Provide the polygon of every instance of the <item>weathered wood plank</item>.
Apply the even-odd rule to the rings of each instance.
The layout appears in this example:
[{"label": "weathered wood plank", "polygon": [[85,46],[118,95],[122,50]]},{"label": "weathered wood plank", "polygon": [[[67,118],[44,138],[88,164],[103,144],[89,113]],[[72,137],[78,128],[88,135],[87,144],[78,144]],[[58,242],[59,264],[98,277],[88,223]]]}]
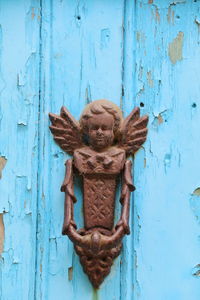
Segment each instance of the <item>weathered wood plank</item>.
[{"label": "weathered wood plank", "polygon": [[[135,9],[136,9],[134,1],[125,1],[124,14],[124,28],[123,59],[123,86],[122,109],[125,118],[129,114],[136,105],[134,97],[135,81],[135,27],[136,23],[135,16]],[[131,234],[124,238],[123,244],[123,248],[121,262],[121,294],[120,299],[133,300],[134,286],[134,271],[135,267],[134,262],[134,228],[135,224],[134,215],[134,191],[131,196],[130,211],[130,222]]]},{"label": "weathered wood plank", "polygon": [[0,166],[1,170],[0,189],[1,237],[2,245],[1,243],[0,295],[1,300],[20,299],[25,300],[34,298],[35,258],[36,236],[37,196],[37,144],[39,84],[39,17],[40,12],[39,1],[21,1],[1,1],[0,4]]},{"label": "weathered wood plank", "polygon": [[[199,85],[200,11],[199,1],[142,0],[136,1],[92,1],[20,0],[16,6],[15,1],[1,1],[0,6],[0,199],[0,249],[1,253],[0,299],[83,299],[115,299],[138,300],[155,299],[178,300],[199,299],[199,249],[199,219],[200,215],[199,200],[200,190],[198,149],[200,145],[199,131],[200,119],[199,105],[200,91]],[[126,116],[136,104],[141,107],[142,114],[148,113],[150,117],[148,141],[136,156],[134,168],[136,190],[132,198],[131,215],[132,235],[125,238],[122,255],[116,260],[111,272],[97,293],[93,290],[67,237],[61,235],[64,195],[58,191],[64,175],[64,161],[68,158],[53,141],[48,128],[48,111],[58,113],[61,106],[65,104],[77,120],[85,104],[97,98],[108,98],[122,107]],[[75,215],[78,226],[82,227],[82,197],[78,180],[75,191],[79,199]],[[120,208],[118,204],[117,215]]]},{"label": "weathered wood plank", "polygon": [[[192,195],[194,190],[199,187],[199,172],[200,164],[198,151],[200,142],[199,134],[200,120],[200,92],[199,85],[200,79],[199,70],[200,64],[199,55],[200,51],[199,40],[199,1],[137,1],[136,12],[136,86],[135,95],[137,104],[141,104],[143,113],[148,112],[150,116],[148,140],[144,149],[136,156],[135,173],[135,178],[137,189],[135,193],[135,235],[134,244],[136,256],[135,283],[134,299],[174,299],[178,300],[199,299],[200,295],[199,282],[193,275],[193,269],[199,262],[199,250],[200,252],[198,218],[199,214],[199,195]],[[193,217],[193,211],[197,218]]]},{"label": "weathered wood plank", "polygon": [[[123,20],[124,4],[122,0],[112,1],[86,1],[42,1],[42,65],[40,137],[40,165],[39,169],[40,179],[40,187],[39,196],[41,200],[39,207],[38,245],[37,284],[36,299],[54,299],[60,295],[64,298],[71,299],[105,299],[109,293],[111,299],[120,299],[120,257],[116,260],[111,273],[104,282],[99,292],[94,291],[87,277],[83,272],[78,259],[68,238],[61,235],[61,231],[63,219],[63,209],[64,195],[58,191],[64,176],[64,162],[67,157],[54,142],[48,130],[48,111],[58,113],[61,106],[66,105],[72,114],[78,119],[85,104],[93,100],[106,97],[120,105],[122,86],[123,34]],[[82,215],[81,209],[82,205],[82,197],[77,184],[78,203],[76,207],[75,218],[80,228]]]}]

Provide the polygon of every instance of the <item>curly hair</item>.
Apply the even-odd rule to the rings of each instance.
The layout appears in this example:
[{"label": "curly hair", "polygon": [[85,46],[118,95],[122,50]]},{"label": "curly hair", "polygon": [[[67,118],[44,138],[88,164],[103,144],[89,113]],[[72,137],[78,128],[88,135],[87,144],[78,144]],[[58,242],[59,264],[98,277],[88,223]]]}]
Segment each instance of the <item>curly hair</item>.
[{"label": "curly hair", "polygon": [[87,134],[88,132],[88,120],[95,115],[100,114],[102,114],[106,112],[112,115],[114,119],[114,126],[113,130],[115,135],[116,135],[119,129],[121,122],[122,118],[122,114],[118,106],[115,104],[107,100],[101,99],[102,100],[97,100],[92,102],[86,106],[80,118],[80,122],[81,128],[84,134]]}]

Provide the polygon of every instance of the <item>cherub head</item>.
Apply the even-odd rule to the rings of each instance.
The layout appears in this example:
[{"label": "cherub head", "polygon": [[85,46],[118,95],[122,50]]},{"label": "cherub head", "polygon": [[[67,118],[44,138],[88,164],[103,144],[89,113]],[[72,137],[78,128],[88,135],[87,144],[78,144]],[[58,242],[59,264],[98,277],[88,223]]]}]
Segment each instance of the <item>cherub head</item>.
[{"label": "cherub head", "polygon": [[66,153],[73,154],[75,150],[84,147],[85,141],[83,135],[87,136],[87,141],[90,147],[94,149],[95,151],[100,152],[105,150],[112,145],[115,144],[120,148],[125,150],[127,156],[136,152],[146,140],[148,117],[147,115],[140,117],[140,111],[137,106],[122,122],[122,113],[119,107],[110,101],[104,100],[96,100],[86,106],[78,123],[64,106],[61,109],[60,115],[50,113],[49,116],[52,123],[50,128],[55,140]]},{"label": "cherub head", "polygon": [[87,105],[82,114],[80,120],[80,124],[84,135],[88,138],[88,142],[90,146],[94,149],[98,151],[102,151],[112,145],[114,141],[115,137],[117,137],[122,118],[122,114],[118,106],[111,102],[106,100],[97,100]]}]

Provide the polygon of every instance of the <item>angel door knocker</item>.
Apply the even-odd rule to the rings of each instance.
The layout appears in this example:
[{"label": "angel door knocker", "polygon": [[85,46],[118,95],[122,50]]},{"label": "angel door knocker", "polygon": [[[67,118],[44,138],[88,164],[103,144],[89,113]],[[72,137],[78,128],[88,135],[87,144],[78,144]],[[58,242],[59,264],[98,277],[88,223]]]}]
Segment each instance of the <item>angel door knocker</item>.
[{"label": "angel door knocker", "polygon": [[[130,233],[129,224],[129,207],[130,193],[135,189],[132,181],[131,168],[131,161],[126,158],[136,152],[146,140],[147,130],[148,116],[140,117],[140,110],[136,107],[127,118],[123,120],[121,111],[118,106],[111,102],[106,100],[97,100],[87,105],[82,113],[79,123],[72,117],[65,107],[62,107],[60,115],[48,114],[52,123],[50,128],[55,140],[63,150],[72,155],[72,159],[67,160],[66,165],[66,173],[64,181],[61,188],[61,192],[65,192],[64,221],[62,233],[68,236],[74,244],[75,250],[79,257],[84,270],[95,288],[98,288],[104,279],[109,273],[114,260],[119,254],[121,250],[123,236]],[[73,207],[76,200],[74,193],[74,188],[73,179],[76,174],[81,176],[83,181],[83,192],[84,228],[78,230],[73,216]],[[122,177],[122,187],[120,200],[122,207],[121,216],[118,223],[114,226],[115,194],[119,177]]]}]

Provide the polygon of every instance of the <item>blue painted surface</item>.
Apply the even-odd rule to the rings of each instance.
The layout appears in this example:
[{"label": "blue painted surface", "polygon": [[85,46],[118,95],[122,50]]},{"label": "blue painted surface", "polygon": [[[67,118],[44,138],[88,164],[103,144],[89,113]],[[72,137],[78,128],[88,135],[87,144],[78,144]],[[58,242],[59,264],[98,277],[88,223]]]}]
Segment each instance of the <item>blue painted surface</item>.
[{"label": "blue painted surface", "polygon": [[193,191],[199,187],[199,152],[200,140],[199,136],[200,116],[200,77],[199,70],[200,62],[199,27],[198,22],[200,14],[200,1],[175,1],[174,5],[171,1],[154,1],[153,5],[148,5],[147,1],[138,1],[136,8],[136,22],[137,26],[136,39],[136,67],[135,94],[136,104],[144,102],[144,112],[148,111],[150,115],[149,130],[149,136],[144,150],[137,154],[135,164],[135,177],[137,189],[135,193],[135,221],[138,214],[138,223],[135,229],[135,249],[137,260],[137,269],[135,273],[137,281],[137,288],[134,293],[136,299],[172,299],[181,300],[196,299],[200,298],[199,280],[197,276],[193,276],[193,269],[199,262],[199,252],[200,248],[198,219],[193,216],[198,214],[197,198],[194,199]]},{"label": "blue painted surface", "polygon": [[39,85],[39,21],[37,17],[40,9],[38,1],[33,1],[18,1],[17,6],[15,1],[1,1],[0,4],[0,161],[6,161],[0,182],[0,212],[3,217],[5,235],[4,248],[0,261],[0,299],[4,300],[17,299],[34,299],[34,293],[36,246],[37,193],[38,139],[38,129]]},{"label": "blue painted surface", "polygon": [[[2,175],[0,181],[0,247],[2,251],[0,265],[0,300],[51,299],[114,300],[197,300],[200,296],[200,249],[199,228],[200,206],[199,154],[200,142],[199,132],[200,124],[200,1],[184,0],[141,0],[135,1],[115,0],[62,0],[34,0],[6,1],[0,1],[0,171]],[[148,141],[135,157],[134,168],[134,180],[137,188],[132,198],[131,209],[131,224],[132,234],[124,239],[124,247],[121,255],[115,262],[111,272],[98,292],[94,291],[84,273],[70,241],[61,235],[64,196],[59,190],[64,176],[64,162],[68,158],[53,141],[48,128],[48,112],[58,113],[63,103],[78,120],[86,103],[99,98],[107,98],[119,105],[126,117],[134,106],[140,106],[142,114],[148,113],[150,117]],[[80,228],[82,224],[82,199],[79,182],[76,182],[76,195],[79,200],[76,206],[75,218]],[[120,207],[118,202],[115,217],[119,214]]]}]

